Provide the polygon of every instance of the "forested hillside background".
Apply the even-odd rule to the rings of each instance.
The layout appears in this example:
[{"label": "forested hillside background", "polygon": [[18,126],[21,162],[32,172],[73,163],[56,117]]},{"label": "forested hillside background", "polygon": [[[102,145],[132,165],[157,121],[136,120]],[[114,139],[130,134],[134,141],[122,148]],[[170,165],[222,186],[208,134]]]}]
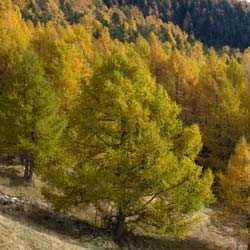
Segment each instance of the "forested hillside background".
[{"label": "forested hillside background", "polygon": [[234,229],[233,233],[250,248],[250,205],[249,201],[250,193],[250,48],[250,16],[249,3],[240,1],[118,1],[58,0],[1,0],[0,8],[0,153],[17,155],[24,168],[24,181],[31,183],[35,173],[44,184],[41,192],[56,211],[85,211],[91,207],[97,225],[110,231],[116,242],[120,244],[127,232],[182,239],[198,220],[197,211],[215,202],[221,213],[218,220]]},{"label": "forested hillside background", "polygon": [[[226,45],[236,48],[244,49],[250,45],[249,39],[250,35],[250,5],[247,1],[231,0],[199,0],[195,1],[187,0],[159,0],[155,1],[151,0],[134,0],[97,0],[93,1],[85,0],[60,0],[40,1],[34,0],[30,1],[20,0],[15,0],[17,4],[21,7],[24,17],[35,22],[46,22],[53,19],[59,21],[64,17],[69,23],[78,23],[83,15],[84,16],[92,10],[93,10],[98,20],[110,28],[112,37],[122,40],[134,41],[139,33],[147,36],[154,28],[152,23],[148,23],[142,22],[142,18],[149,17],[159,19],[164,22],[171,22],[179,26],[181,29],[202,42],[208,46],[213,46],[218,49]],[[103,15],[103,11],[107,11],[107,7],[112,9],[113,14],[112,21],[112,25]],[[159,33],[161,41],[166,41],[167,32],[164,27],[160,27]],[[135,21],[141,20],[135,33]],[[128,27],[124,22],[131,24],[132,27]]]}]

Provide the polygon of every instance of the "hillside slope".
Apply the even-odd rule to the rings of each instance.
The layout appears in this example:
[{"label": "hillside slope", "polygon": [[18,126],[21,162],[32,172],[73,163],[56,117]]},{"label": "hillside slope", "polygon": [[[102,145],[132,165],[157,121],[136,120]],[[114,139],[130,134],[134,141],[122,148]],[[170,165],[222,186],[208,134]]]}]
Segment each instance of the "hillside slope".
[{"label": "hillside slope", "polygon": [[[89,224],[85,221],[55,213],[48,208],[44,202],[40,193],[40,188],[42,184],[35,176],[33,185],[27,185],[21,181],[22,169],[20,166],[6,166],[0,165],[0,250],[85,250],[89,249],[98,250],[105,250],[103,249],[115,250],[119,249],[126,250],[205,250],[235,250],[237,246],[237,242],[234,238],[225,236],[218,234],[218,230],[211,225],[210,218],[213,212],[213,209],[205,209],[202,213],[203,220],[197,226],[187,239],[182,241],[169,240],[165,238],[159,239],[143,236],[131,236],[127,238],[123,248],[118,248],[105,231]],[[6,194],[17,197],[28,203],[23,205],[8,203],[4,204],[1,199]],[[237,250],[245,250],[244,245]]]},{"label": "hillside slope", "polygon": [[[111,33],[115,31],[115,38],[124,39],[123,33],[127,30],[121,21],[125,18],[127,22],[131,22],[138,21],[138,16],[142,15],[145,17],[156,18],[165,22],[172,22],[177,25],[184,31],[194,36],[208,46],[213,46],[217,48],[227,45],[234,48],[244,49],[250,46],[250,3],[246,1],[232,0],[161,0],[101,0],[97,1],[81,0],[35,0],[31,1],[25,0],[11,0],[15,3],[18,4],[25,19],[29,19],[36,23],[41,22],[45,23],[51,20],[58,22],[65,20],[71,23],[76,23],[81,22],[82,17],[88,16],[89,12],[95,15],[98,21],[103,14],[103,24],[107,26],[107,21],[106,14],[102,13],[104,9],[111,8],[115,14],[112,17],[112,25],[108,25]],[[166,31],[163,29],[158,36],[164,39]],[[137,31],[142,27],[145,21],[139,21]],[[132,39],[137,34],[132,34],[128,39]],[[151,28],[147,24],[146,30]]]},{"label": "hillside slope", "polygon": [[88,249],[81,246],[77,246],[76,243],[72,239],[71,241],[61,237],[50,231],[44,231],[42,232],[35,229],[20,222],[14,220],[10,218],[4,216],[0,214],[0,249],[3,250],[52,250],[50,249],[57,250],[86,250]]},{"label": "hillside slope", "polygon": [[244,49],[250,45],[250,31],[249,27],[250,23],[250,5],[248,1],[230,0],[170,0],[150,0],[146,1],[136,0],[103,0],[108,6],[117,5],[132,5],[136,6],[146,15],[154,15],[166,22],[172,22],[190,34],[194,34],[196,38],[200,40],[209,46],[214,46],[218,48],[227,45],[231,47]]}]

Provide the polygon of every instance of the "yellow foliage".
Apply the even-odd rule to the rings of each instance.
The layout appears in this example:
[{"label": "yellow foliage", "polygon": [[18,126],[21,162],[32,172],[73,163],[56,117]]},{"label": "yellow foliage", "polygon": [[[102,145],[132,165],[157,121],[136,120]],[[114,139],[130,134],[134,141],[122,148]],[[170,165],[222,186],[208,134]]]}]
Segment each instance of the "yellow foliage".
[{"label": "yellow foliage", "polygon": [[63,110],[71,109],[74,105],[78,96],[79,96],[81,87],[81,80],[87,80],[91,74],[87,60],[84,61],[83,51],[84,47],[80,49],[81,44],[79,44],[79,40],[72,29],[69,26],[66,31],[60,26],[55,26],[49,23],[45,28],[39,27],[37,28],[36,35],[33,40],[33,46],[41,59],[47,76],[52,83],[57,93],[61,100],[61,106]]},{"label": "yellow foliage", "polygon": [[0,73],[2,73],[9,69],[14,63],[22,54],[22,53],[28,46],[31,38],[31,34],[26,24],[22,19],[20,11],[18,7],[14,5],[8,0],[4,0],[0,2]]}]

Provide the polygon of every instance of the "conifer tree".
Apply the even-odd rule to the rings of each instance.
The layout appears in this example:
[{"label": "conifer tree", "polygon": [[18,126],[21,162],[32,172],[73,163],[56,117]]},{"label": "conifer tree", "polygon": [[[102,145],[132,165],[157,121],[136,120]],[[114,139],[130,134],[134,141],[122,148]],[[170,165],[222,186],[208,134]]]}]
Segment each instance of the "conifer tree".
[{"label": "conifer tree", "polygon": [[196,89],[197,93],[194,98],[197,103],[197,109],[195,113],[195,116],[200,125],[204,138],[204,148],[200,159],[203,164],[207,166],[211,166],[216,171],[224,169],[234,149],[236,144],[243,135],[246,134],[246,118],[245,116],[246,110],[243,110],[241,92],[243,91],[244,81],[242,70],[240,68],[236,59],[230,59],[228,67],[221,58],[216,55],[212,50],[211,53],[207,60],[205,68],[202,69],[199,82]]},{"label": "conifer tree", "polygon": [[76,100],[80,92],[80,84],[83,74],[84,76],[83,65],[83,57],[80,52],[80,49],[76,46],[74,42],[68,42],[70,39],[68,34],[73,33],[72,29],[70,27],[64,28],[59,25],[56,26],[51,23],[44,28],[38,27],[36,35],[33,40],[33,45],[34,49],[37,53],[41,61],[43,67],[45,71],[46,76],[53,85],[53,87],[56,93],[60,98],[61,103],[60,104],[61,111],[67,112],[73,107]]},{"label": "conifer tree", "polygon": [[120,53],[115,53],[96,68],[92,80],[84,88],[81,102],[76,112],[73,136],[75,140],[74,152],[76,164],[59,164],[53,173],[49,172],[45,178],[54,187],[56,192],[51,192],[51,188],[43,191],[46,196],[58,209],[64,209],[72,207],[85,208],[87,203],[93,205],[105,220],[106,226],[110,225],[114,233],[115,239],[120,241],[131,224],[151,233],[173,236],[183,237],[195,218],[189,216],[214,199],[210,189],[213,179],[210,171],[203,173],[201,167],[195,164],[194,160],[201,147],[201,138],[199,130],[195,125],[185,128],[177,117],[180,110],[178,106],[170,100],[165,90],[154,82],[147,69],[137,57],[130,54],[129,57]]},{"label": "conifer tree", "polygon": [[17,62],[9,73],[5,78],[5,82],[2,95],[0,97],[1,138],[4,137],[5,146],[9,146],[22,156],[25,164],[25,170],[24,177],[26,181],[31,181],[35,167],[46,163],[52,158],[61,137],[65,123],[61,121],[58,112],[58,99],[50,85],[44,78],[44,73],[35,54],[27,50],[22,59]]},{"label": "conifer tree", "polygon": [[229,79],[232,84],[234,88],[239,89],[242,85],[244,81],[244,76],[243,71],[240,65],[235,58],[232,58],[229,63],[228,67],[226,71],[228,79]]},{"label": "conifer tree", "polygon": [[22,18],[20,11],[17,6],[16,6],[9,0],[4,0],[0,2],[0,80],[3,73],[5,73],[15,62],[19,58],[23,52],[28,46],[31,36],[30,32],[26,24]]},{"label": "conifer tree", "polygon": [[223,206],[223,220],[227,219],[230,223],[230,226],[234,226],[235,232],[240,235],[243,240],[248,244],[248,250],[250,249],[250,148],[244,137],[238,144],[235,149],[234,153],[231,157],[226,170],[225,174],[220,176],[221,192],[221,202]]}]

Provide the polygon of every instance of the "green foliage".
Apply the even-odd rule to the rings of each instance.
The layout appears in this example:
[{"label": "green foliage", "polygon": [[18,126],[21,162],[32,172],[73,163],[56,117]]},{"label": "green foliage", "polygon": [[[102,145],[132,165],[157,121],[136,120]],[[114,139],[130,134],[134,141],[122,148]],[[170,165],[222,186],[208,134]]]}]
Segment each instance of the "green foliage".
[{"label": "green foliage", "polygon": [[170,100],[165,90],[154,82],[146,68],[136,54],[128,56],[120,53],[115,53],[96,68],[90,83],[86,84],[81,98],[81,102],[75,112],[75,127],[74,125],[76,165],[67,166],[63,172],[60,165],[53,175],[47,176],[49,183],[56,187],[60,194],[46,192],[49,200],[58,208],[63,208],[89,203],[96,207],[103,217],[108,218],[115,224],[115,236],[119,238],[125,228],[125,224],[136,224],[148,232],[183,237],[192,220],[189,216],[214,199],[210,189],[213,179],[211,172],[202,173],[202,168],[193,162],[201,146],[201,141],[198,126],[183,128],[181,121],[177,118],[179,111],[178,106]]},{"label": "green foliage", "polygon": [[[10,3],[12,1],[6,0],[0,2],[0,63],[0,74],[2,74],[10,68],[21,55],[22,53],[28,46],[31,34],[31,33],[21,16],[20,10]],[[1,81],[1,76],[0,79]]]},{"label": "green foliage", "polygon": [[56,146],[58,143],[62,134],[65,123],[62,122],[58,114],[58,100],[49,83],[45,80],[43,71],[35,54],[29,51],[26,51],[21,59],[15,64],[10,72],[5,76],[4,80],[5,84],[0,97],[1,133],[1,137],[3,137],[6,146],[11,146],[15,151],[32,159],[35,165],[41,165],[47,162],[55,154]]},{"label": "green foliage", "polygon": [[232,58],[229,63],[227,71],[227,75],[232,84],[235,88],[240,88],[242,86],[244,79],[244,75],[240,65],[235,58]]}]

